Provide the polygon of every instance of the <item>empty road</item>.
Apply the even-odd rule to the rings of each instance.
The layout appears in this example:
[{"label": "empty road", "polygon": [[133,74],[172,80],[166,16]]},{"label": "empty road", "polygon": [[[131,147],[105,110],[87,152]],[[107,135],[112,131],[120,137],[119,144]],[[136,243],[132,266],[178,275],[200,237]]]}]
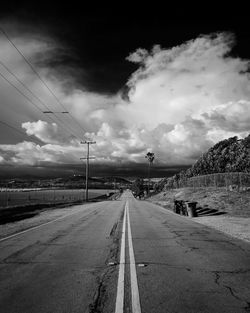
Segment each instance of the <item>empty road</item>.
[{"label": "empty road", "polygon": [[197,223],[187,217],[178,216],[158,206],[145,201],[136,200],[129,191],[126,191],[119,200],[94,203],[74,207],[63,217],[5,238],[0,239],[0,313],[68,313],[72,312],[137,313],[227,313],[250,312],[250,245]]}]

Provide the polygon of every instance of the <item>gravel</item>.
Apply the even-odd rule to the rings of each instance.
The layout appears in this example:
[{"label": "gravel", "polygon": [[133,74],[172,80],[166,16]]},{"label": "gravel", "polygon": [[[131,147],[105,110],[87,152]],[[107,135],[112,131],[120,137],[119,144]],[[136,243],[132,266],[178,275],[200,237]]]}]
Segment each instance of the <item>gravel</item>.
[{"label": "gravel", "polygon": [[216,216],[200,217],[196,217],[192,219],[194,221],[205,225],[220,231],[232,237],[240,239],[245,241],[250,242],[250,218],[242,217],[237,217],[227,216],[223,215],[225,216]]}]

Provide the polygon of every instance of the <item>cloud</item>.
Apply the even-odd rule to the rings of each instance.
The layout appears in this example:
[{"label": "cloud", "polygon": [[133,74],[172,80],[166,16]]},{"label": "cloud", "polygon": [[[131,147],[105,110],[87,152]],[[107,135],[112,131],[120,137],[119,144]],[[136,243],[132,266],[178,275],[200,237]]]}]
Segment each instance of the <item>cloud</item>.
[{"label": "cloud", "polygon": [[141,57],[141,48],[127,58],[134,61],[137,59],[140,65],[139,69],[132,74],[128,82],[130,89],[129,95],[130,101],[128,108],[128,113],[131,118],[140,116],[140,121],[151,127],[155,127],[160,123],[178,123],[183,121],[188,116],[200,116],[200,114],[222,103],[238,101],[242,99],[249,99],[250,93],[248,73],[246,73],[249,67],[249,61],[228,56],[233,44],[233,36],[226,33],[219,33],[210,35],[202,36],[171,49],[161,49],[159,46]]},{"label": "cloud", "polygon": [[131,62],[136,63],[144,63],[148,57],[149,55],[148,51],[145,49],[140,48],[138,49],[134,52],[129,55],[126,59]]},{"label": "cloud", "polygon": [[240,133],[243,132],[249,132],[250,118],[250,101],[240,100],[236,102],[231,102],[224,104],[219,105],[218,107],[214,108],[208,112],[204,113],[203,116],[205,120],[209,121],[211,126],[225,131]]},{"label": "cloud", "polygon": [[17,145],[1,145],[1,150],[6,153],[5,154],[5,160],[7,164],[32,165],[39,164],[40,161],[45,162],[53,162],[57,160],[51,155],[42,147],[32,142],[28,142],[24,141],[24,142],[16,144]]},{"label": "cloud", "polygon": [[71,164],[79,163],[80,158],[82,155],[82,147],[79,145],[68,145],[50,144],[40,145],[33,142],[24,141],[15,145],[11,144],[4,144],[0,145],[1,153],[5,163],[9,165],[13,164],[14,165],[20,164],[21,165],[36,165],[36,166],[53,163],[58,164],[64,164],[73,163]]},{"label": "cloud", "polygon": [[[45,120],[45,116],[39,116],[34,108],[24,104],[20,97],[4,93],[4,100],[0,105],[6,117],[12,118],[13,111],[17,112],[15,117],[28,135],[33,135],[42,141],[42,146],[31,142],[24,142],[0,146],[1,156],[0,162],[23,164],[57,163],[61,164],[78,163],[80,158],[86,154],[86,147],[80,144],[81,139],[89,138],[96,140],[96,144],[91,146],[91,154],[95,156],[95,164],[120,164],[143,163],[145,154],[150,150],[156,153],[156,163],[164,165],[191,164],[206,150],[219,140],[236,135],[242,137],[250,132],[250,106],[249,61],[229,55],[236,38],[227,32],[207,35],[202,35],[179,46],[167,49],[156,45],[150,51],[140,48],[128,56],[126,60],[138,64],[138,69],[128,78],[127,85],[129,102],[120,94],[106,95],[88,91],[84,86],[75,87],[74,83],[68,83],[71,79],[55,69],[51,72],[44,60],[53,58],[58,48],[54,42],[50,44],[48,39],[38,44],[33,37],[31,41],[19,39],[19,43],[41,71],[41,75],[73,117],[56,115],[63,120],[63,126],[57,119],[53,121]],[[51,96],[31,74],[12,54],[7,61],[16,65],[23,78],[40,97],[47,100],[53,110],[58,111],[60,107]],[[9,48],[4,47],[6,54]],[[21,113],[20,106],[23,106],[23,112]]]},{"label": "cloud", "polygon": [[[57,124],[53,123],[49,124],[50,123],[43,121],[39,120],[35,122],[27,122],[22,124],[22,128],[24,128],[29,136],[33,135],[45,143],[49,143],[56,144],[60,143],[62,144],[69,143],[69,142],[68,138],[61,133],[59,128]],[[72,137],[73,141],[74,137]]]}]

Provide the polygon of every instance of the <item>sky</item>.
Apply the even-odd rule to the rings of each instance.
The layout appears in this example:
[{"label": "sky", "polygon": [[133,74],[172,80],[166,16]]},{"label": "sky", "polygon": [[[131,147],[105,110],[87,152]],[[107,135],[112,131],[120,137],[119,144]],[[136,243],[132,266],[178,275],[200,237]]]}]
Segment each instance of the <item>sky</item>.
[{"label": "sky", "polygon": [[250,133],[250,84],[249,68],[250,50],[249,39],[250,31],[244,7],[224,7],[195,11],[191,8],[168,8],[168,13],[153,6],[146,10],[131,7],[127,10],[118,9],[81,10],[79,6],[45,2],[38,4],[23,1],[18,3],[5,4],[0,13],[0,109],[0,177],[26,176],[55,177],[84,173],[84,161],[79,159],[86,156],[86,146],[81,141],[92,140],[97,143],[90,146],[91,156],[95,157],[91,162],[91,176],[115,175],[120,176],[147,176],[147,161],[144,157],[148,151],[156,153],[152,173],[152,177],[165,177],[190,166],[206,151],[217,142],[232,136],[245,137]]}]

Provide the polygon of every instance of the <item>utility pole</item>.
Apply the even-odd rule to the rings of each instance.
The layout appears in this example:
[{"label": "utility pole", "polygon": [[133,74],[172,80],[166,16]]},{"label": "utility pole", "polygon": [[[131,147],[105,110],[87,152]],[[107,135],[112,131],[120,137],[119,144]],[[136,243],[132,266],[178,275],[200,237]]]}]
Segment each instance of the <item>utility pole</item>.
[{"label": "utility pole", "polygon": [[87,144],[87,157],[81,158],[79,159],[85,159],[86,161],[86,175],[85,192],[85,201],[88,202],[88,183],[89,167],[89,159],[94,159],[94,157],[89,157],[89,146],[90,144],[94,144],[97,142],[88,140],[80,143],[83,144]]}]

